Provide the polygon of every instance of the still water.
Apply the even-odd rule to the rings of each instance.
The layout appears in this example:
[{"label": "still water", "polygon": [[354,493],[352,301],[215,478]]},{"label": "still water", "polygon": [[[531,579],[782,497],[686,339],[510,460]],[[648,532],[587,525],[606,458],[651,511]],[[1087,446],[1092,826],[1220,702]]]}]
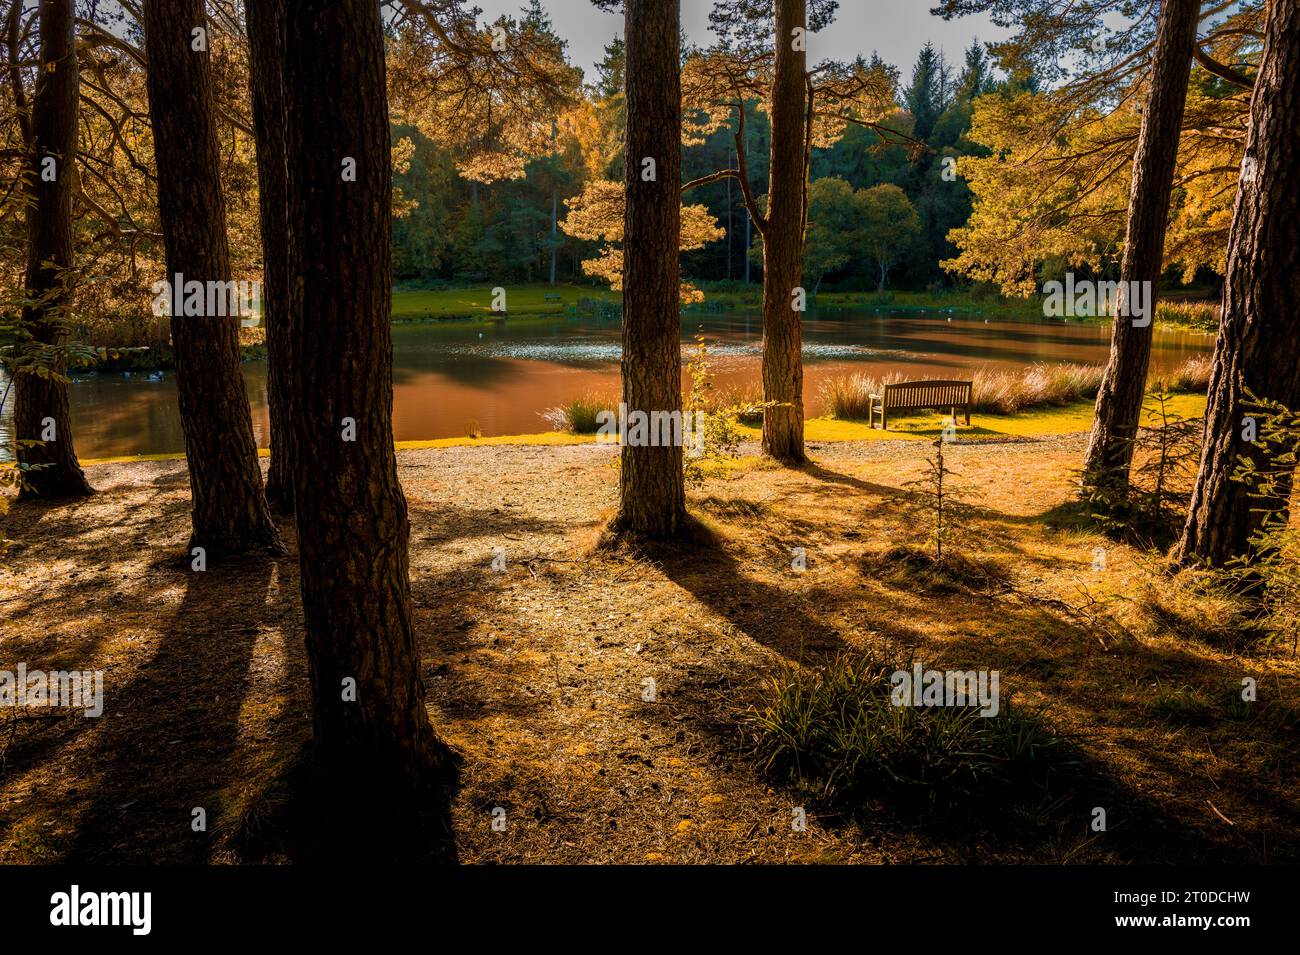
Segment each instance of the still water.
[{"label": "still water", "polygon": [[[487,323],[451,322],[394,326],[394,424],[397,441],[463,436],[475,428],[485,436],[530,433],[550,429],[539,413],[580,395],[617,396],[619,388],[619,319],[556,316],[552,318],[520,318]],[[968,314],[836,311],[810,314],[804,320],[805,403],[810,417],[823,413],[818,391],[824,379],[851,372],[879,375],[897,371],[907,376],[960,378],[976,367],[1015,368],[1038,362],[1106,363],[1110,328],[1052,320],[1018,321]],[[77,454],[83,458],[179,452],[184,448],[173,372],[96,375],[82,376],[70,387]],[[686,315],[681,322],[684,349],[700,334],[709,341],[717,388],[758,392],[761,345],[761,314],[737,311],[716,315]],[[1152,368],[1165,370],[1212,348],[1213,336],[1192,332],[1158,331],[1153,345]],[[265,362],[248,362],[244,367],[257,441],[265,448],[269,431]],[[0,456],[11,447],[12,394],[0,414]],[[0,395],[7,383],[0,371]]]}]

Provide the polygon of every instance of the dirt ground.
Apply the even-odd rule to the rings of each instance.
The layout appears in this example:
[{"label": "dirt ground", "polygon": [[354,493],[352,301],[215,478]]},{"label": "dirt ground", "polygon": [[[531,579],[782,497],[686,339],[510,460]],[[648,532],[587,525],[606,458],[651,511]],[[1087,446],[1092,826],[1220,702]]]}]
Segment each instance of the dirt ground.
[{"label": "dirt ground", "polygon": [[[451,815],[461,862],[679,862],[1300,861],[1297,727],[1286,716],[1300,699],[1300,667],[1289,646],[1251,650],[1189,639],[1175,615],[1152,621],[1142,602],[1174,588],[1148,556],[1058,519],[1072,492],[1083,436],[994,444],[957,441],[949,455],[959,486],[984,508],[971,519],[965,550],[1008,567],[1014,586],[997,593],[934,594],[879,579],[868,559],[896,542],[923,543],[929,528],[895,505],[902,485],[920,476],[928,443],[879,441],[812,446],[815,465],[792,472],[744,457],[691,491],[690,509],[715,533],[716,546],[649,558],[594,547],[616,500],[615,449],[593,445],[464,447],[400,452],[399,468],[411,511],[412,594],[432,719],[465,760]],[[195,574],[177,560],[188,537],[188,489],[183,461],[93,466],[96,498],[64,506],[14,505],[4,530],[17,543],[0,565],[0,668],[104,670],[105,713],[97,719],[61,712],[0,712],[0,862],[235,862],[247,860],[232,837],[311,735],[292,528],[289,559],[253,559]],[[1053,726],[1080,746],[1098,787],[1044,806],[1031,828],[1009,819],[953,826],[868,804],[842,813],[761,774],[751,754],[750,717],[783,665],[812,664],[841,651],[869,651],[938,666],[997,669],[1016,701],[1045,706]],[[1270,720],[1180,719],[1171,699],[1219,699],[1253,676]],[[1090,830],[1092,808],[1107,808],[1107,831]],[[791,827],[794,807],[806,807],[807,831]],[[207,832],[192,829],[195,807],[206,810]],[[806,571],[792,568],[792,548],[804,548]],[[493,571],[494,548],[504,548],[505,571]],[[1106,570],[1093,570],[1097,547],[1106,548]],[[1100,605],[1117,624],[1097,625]]]}]

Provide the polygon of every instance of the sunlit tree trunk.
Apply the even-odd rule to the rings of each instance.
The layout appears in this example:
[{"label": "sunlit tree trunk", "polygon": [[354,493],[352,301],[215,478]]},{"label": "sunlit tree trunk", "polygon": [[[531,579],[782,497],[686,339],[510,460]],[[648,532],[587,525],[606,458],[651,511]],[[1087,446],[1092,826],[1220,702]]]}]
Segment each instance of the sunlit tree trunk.
[{"label": "sunlit tree trunk", "polygon": [[[551,234],[551,242],[549,268],[549,284],[553,287],[556,283],[558,248],[558,185],[554,180],[552,184]],[[558,130],[557,123],[553,119],[551,133],[551,147],[553,156],[555,152]]]},{"label": "sunlit tree trunk", "polygon": [[806,0],[775,0],[775,58],[770,107],[771,135],[768,224],[764,236],[764,266],[762,382],[764,400],[778,403],[764,412],[762,447],[767,454],[788,464],[805,461],[803,433],[801,314],[794,309],[794,289],[800,285],[804,236],[804,203],[806,96],[806,53],[800,32],[806,27]]},{"label": "sunlit tree trunk", "polygon": [[[627,0],[625,7],[627,122],[625,165],[626,198],[624,235],[622,397],[628,414],[681,413],[681,367],[679,267],[680,210],[680,129],[679,0]],[[679,532],[685,519],[682,446],[629,446],[626,442],[621,452],[620,505],[614,528],[649,537],[670,537]]]},{"label": "sunlit tree trunk", "polygon": [[1300,294],[1300,121],[1300,5],[1293,0],[1274,0],[1268,5],[1265,45],[1251,103],[1251,117],[1241,181],[1233,210],[1220,326],[1212,369],[1204,448],[1187,521],[1174,555],[1183,562],[1221,566],[1248,550],[1248,541],[1263,517],[1247,485],[1230,479],[1243,455],[1263,465],[1264,450],[1243,440],[1245,391],[1300,409],[1300,340],[1295,313]]},{"label": "sunlit tree trunk", "polygon": [[[1127,489],[1131,462],[1144,399],[1154,322],[1156,285],[1163,269],[1163,249],[1200,8],[1195,0],[1168,0],[1161,4],[1150,78],[1150,93],[1142,112],[1141,127],[1133,163],[1118,313],[1115,317],[1108,363],[1096,400],[1094,420],[1084,468],[1084,485],[1122,494]],[[1144,297],[1149,309],[1146,325],[1139,326],[1123,314],[1129,301],[1129,283],[1148,283],[1152,294]]]},{"label": "sunlit tree trunk", "polygon": [[270,461],[265,492],[271,505],[285,512],[293,509],[293,432],[289,425],[289,404],[287,390],[289,351],[296,293],[291,283],[289,256],[292,245],[288,228],[285,128],[286,121],[283,82],[284,11],[281,3],[262,0],[246,0],[246,16],[250,50],[250,82],[257,147],[260,222],[263,254],[263,314],[268,354],[268,399],[270,426]]},{"label": "sunlit tree trunk", "polygon": [[73,272],[72,200],[78,124],[79,72],[75,46],[73,0],[48,0],[40,9],[41,64],[34,94],[26,170],[31,206],[27,214],[29,250],[25,284],[32,303],[23,308],[22,327],[33,337],[33,347],[45,353],[46,376],[19,366],[14,383],[16,452],[18,463],[32,467],[25,474],[21,495],[46,498],[83,496],[92,492],[74,451],[67,383],[62,378],[65,369],[57,351],[65,339],[64,309],[68,301]]},{"label": "sunlit tree trunk", "polygon": [[285,89],[289,120],[287,134],[289,229],[296,249],[291,258],[301,295],[299,318],[292,325],[288,385],[297,450],[294,478],[303,607],[313,703],[315,750],[323,765],[363,780],[373,792],[437,777],[449,764],[448,753],[430,724],[416,650],[409,587],[407,506],[397,475],[392,426],[391,259],[391,160],[383,33],[379,7],[373,0],[292,0],[286,5]]},{"label": "sunlit tree trunk", "polygon": [[[231,275],[210,63],[210,41],[202,0],[146,0],[144,7],[148,92],[158,183],[158,199],[168,280],[229,283]],[[226,301],[226,315],[197,315],[172,314],[170,322],[175,356],[179,403],[192,496],[192,547],[203,547],[209,560],[260,546],[283,548],[267,507],[243,375],[239,339],[239,317]]]}]

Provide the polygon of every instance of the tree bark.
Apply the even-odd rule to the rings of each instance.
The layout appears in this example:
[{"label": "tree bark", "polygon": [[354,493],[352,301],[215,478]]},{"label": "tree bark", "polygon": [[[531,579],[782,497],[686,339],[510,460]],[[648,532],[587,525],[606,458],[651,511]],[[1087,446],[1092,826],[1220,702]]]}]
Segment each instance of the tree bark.
[{"label": "tree bark", "polygon": [[[159,213],[163,229],[168,281],[229,282],[231,275],[209,52],[196,49],[195,29],[207,29],[203,0],[145,0],[144,11],[148,94],[157,169]],[[173,311],[170,321],[176,365],[179,403],[193,503],[191,548],[203,547],[209,560],[259,547],[283,548],[267,507],[242,371],[238,314],[186,316]]]},{"label": "tree bark", "polygon": [[[1164,0],[1160,9],[1150,80],[1150,93],[1142,113],[1141,130],[1134,155],[1118,310],[1113,324],[1111,352],[1095,404],[1095,415],[1084,465],[1084,485],[1122,496],[1127,491],[1131,461],[1143,406],[1154,323],[1156,286],[1163,269],[1163,249],[1200,8],[1196,0]],[[1139,328],[1125,314],[1130,282],[1149,283],[1149,324]]]},{"label": "tree bark", "polygon": [[[407,505],[397,476],[392,427],[391,266],[391,161],[383,34],[378,5],[371,0],[295,0],[287,4],[284,50],[290,230],[296,250],[291,259],[301,294],[299,318],[292,326],[288,389],[296,438],[294,480],[304,616],[313,701],[315,750],[323,765],[352,777],[369,772],[368,788],[431,781],[450,765],[448,753],[430,724],[416,650],[409,585]],[[344,180],[346,161],[355,161],[355,181]],[[345,698],[348,680],[355,680],[355,702]],[[346,440],[345,418],[354,426],[353,440]]]},{"label": "tree bark", "polygon": [[[679,281],[681,122],[680,89],[679,0],[627,0],[625,7],[627,131],[625,161],[625,201],[622,341],[623,404],[630,419],[633,412],[682,414]],[[686,518],[682,446],[631,446],[625,442],[621,450],[620,507],[613,528],[652,538],[671,538],[681,531]],[[650,182],[643,179],[644,159],[654,159],[656,176]]]},{"label": "tree bark", "polygon": [[1300,293],[1300,139],[1300,5],[1293,0],[1274,0],[1268,6],[1263,57],[1255,83],[1243,171],[1233,210],[1220,326],[1213,363],[1203,451],[1186,524],[1174,556],[1182,563],[1221,566],[1247,551],[1250,538],[1264,518],[1247,485],[1230,479],[1242,456],[1266,467],[1264,449],[1243,440],[1244,399],[1247,388],[1258,398],[1276,400],[1291,409],[1300,408],[1300,362],[1296,361],[1297,337],[1294,312]]},{"label": "tree bark", "polygon": [[287,199],[286,119],[283,83],[284,13],[281,3],[262,0],[246,0],[246,17],[250,48],[250,78],[259,180],[259,207],[263,257],[263,317],[268,351],[268,397],[270,428],[270,459],[265,492],[270,505],[284,514],[293,512],[293,432],[289,425],[289,401],[287,391],[289,352],[293,324],[296,320],[296,291],[290,282],[291,268],[289,257],[293,245],[289,233]]},{"label": "tree bark", "polygon": [[762,355],[763,400],[778,403],[764,411],[762,447],[765,453],[785,463],[796,464],[805,461],[803,437],[801,314],[793,309],[793,290],[801,284],[803,245],[806,126],[806,55],[801,42],[797,50],[792,31],[806,27],[806,0],[775,0],[775,58],[770,107],[771,133],[768,225],[764,234],[763,351]]},{"label": "tree bark", "polygon": [[[71,215],[78,132],[79,72],[75,44],[73,0],[48,0],[40,8],[41,65],[36,84],[26,169],[31,206],[27,216],[29,251],[25,280],[30,303],[23,308],[22,328],[33,337],[31,347],[41,352],[49,373],[42,376],[20,364],[14,369],[16,460],[27,468],[19,496],[50,498],[83,496],[93,493],[75,454],[64,363],[59,354],[67,333],[62,314],[69,300],[74,264]],[[53,158],[54,179],[44,181],[45,159]]]}]

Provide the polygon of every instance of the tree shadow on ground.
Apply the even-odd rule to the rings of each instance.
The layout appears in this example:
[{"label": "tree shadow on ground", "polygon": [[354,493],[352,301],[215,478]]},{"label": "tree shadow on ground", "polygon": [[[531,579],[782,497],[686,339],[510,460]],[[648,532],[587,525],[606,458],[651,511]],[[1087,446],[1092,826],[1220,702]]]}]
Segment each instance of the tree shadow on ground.
[{"label": "tree shadow on ground", "polygon": [[[237,748],[241,707],[248,692],[250,662],[261,619],[255,610],[264,606],[276,563],[261,556],[224,563],[204,572],[187,572],[184,597],[149,662],[140,664],[138,675],[127,686],[114,686],[112,672],[105,677],[105,713],[85,762],[94,774],[85,782],[94,795],[89,807],[80,813],[76,838],[66,862],[144,862],[201,863],[209,860],[212,829],[226,810],[224,790],[240,778],[242,770],[231,760]],[[235,606],[253,613],[245,617],[230,613],[232,593],[240,594]],[[203,811],[204,831],[195,831],[198,809]]]}]

